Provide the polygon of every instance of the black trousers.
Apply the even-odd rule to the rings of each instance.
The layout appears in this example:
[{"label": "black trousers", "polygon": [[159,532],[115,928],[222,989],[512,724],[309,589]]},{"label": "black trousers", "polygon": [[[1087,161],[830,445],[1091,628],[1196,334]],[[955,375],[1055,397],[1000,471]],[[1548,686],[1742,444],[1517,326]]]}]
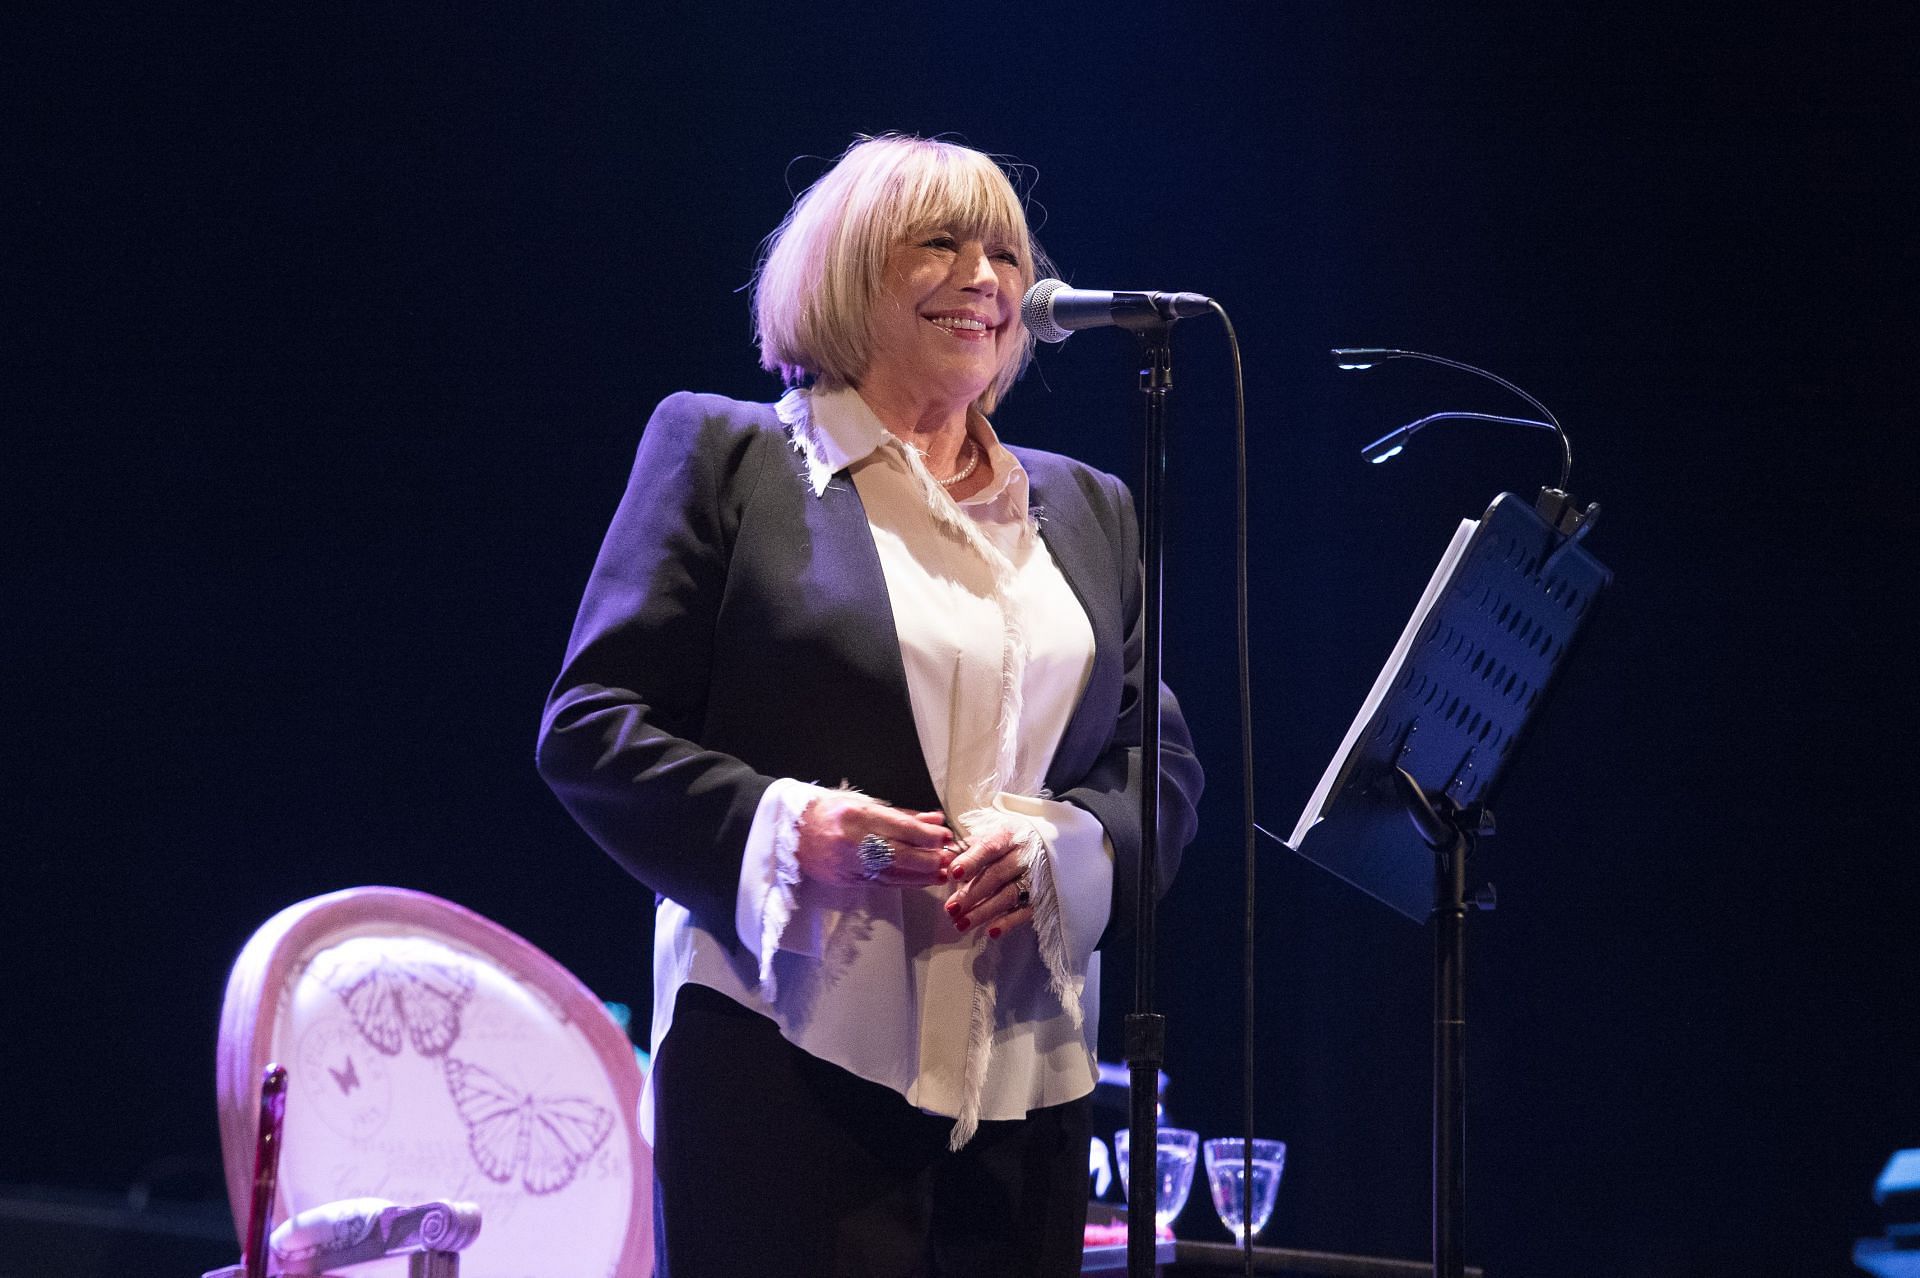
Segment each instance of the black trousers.
[{"label": "black trousers", "polygon": [[958,1153],[945,1148],[953,1120],[922,1114],[896,1093],[809,1055],[783,1039],[772,1021],[703,986],[688,984],[679,991],[672,1026],[653,1063],[656,1110],[656,1248],[659,1278],[788,1278],[934,1278],[1078,1275],[1088,1198],[1089,1108],[1085,1100],[1036,1111],[1021,1121],[983,1122],[973,1140]]}]

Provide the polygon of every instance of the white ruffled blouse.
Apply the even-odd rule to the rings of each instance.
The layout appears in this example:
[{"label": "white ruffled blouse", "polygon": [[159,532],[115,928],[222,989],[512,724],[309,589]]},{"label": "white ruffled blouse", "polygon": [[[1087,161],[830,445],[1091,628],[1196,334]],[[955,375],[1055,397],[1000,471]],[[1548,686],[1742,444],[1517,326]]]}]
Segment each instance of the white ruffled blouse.
[{"label": "white ruffled blouse", "polygon": [[[990,939],[981,928],[958,934],[943,907],[953,887],[834,886],[801,879],[794,856],[797,818],[829,778],[775,780],[756,811],[745,849],[734,920],[745,962],[670,899],[659,904],[656,923],[652,1044],[657,1052],[671,1025],[676,993],[689,980],[712,988],[774,1021],[786,1039],[813,1055],[897,1092],[923,1111],[956,1118],[951,1144],[964,1145],[980,1120],[1011,1119],[1088,1094],[1094,1086],[1099,965],[1093,948],[1108,919],[1113,869],[1111,847],[1094,816],[1044,795],[1040,784],[1091,671],[1095,640],[1084,612],[1032,523],[1026,472],[976,413],[970,427],[993,474],[985,490],[958,504],[933,480],[918,452],[889,433],[854,390],[790,392],[777,407],[804,465],[795,477],[818,494],[850,477],[866,510],[886,582],[921,750],[949,821],[963,837],[1002,827],[1014,831],[1032,883],[1035,922]],[[643,1130],[652,1139],[651,1083],[642,1102]]]}]

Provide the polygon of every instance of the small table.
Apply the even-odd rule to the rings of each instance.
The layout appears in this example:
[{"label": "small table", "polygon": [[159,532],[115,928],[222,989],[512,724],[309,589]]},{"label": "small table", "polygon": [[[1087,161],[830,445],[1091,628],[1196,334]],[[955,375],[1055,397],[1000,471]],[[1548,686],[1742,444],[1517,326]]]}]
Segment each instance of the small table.
[{"label": "small table", "polygon": [[[1082,1274],[1125,1274],[1128,1267],[1128,1248],[1125,1242],[1106,1245],[1087,1246],[1083,1252]],[[1165,1272],[1166,1266],[1174,1260],[1178,1244],[1172,1239],[1156,1239],[1155,1254],[1155,1273]]]},{"label": "small table", "polygon": [[[1433,1274],[1430,1261],[1403,1260],[1256,1246],[1253,1252],[1255,1272],[1317,1278],[1414,1278]],[[1175,1241],[1173,1262],[1162,1271],[1169,1278],[1184,1278],[1244,1272],[1244,1256],[1241,1246],[1228,1242]],[[1472,1278],[1482,1278],[1482,1269],[1470,1266],[1465,1272]]]}]

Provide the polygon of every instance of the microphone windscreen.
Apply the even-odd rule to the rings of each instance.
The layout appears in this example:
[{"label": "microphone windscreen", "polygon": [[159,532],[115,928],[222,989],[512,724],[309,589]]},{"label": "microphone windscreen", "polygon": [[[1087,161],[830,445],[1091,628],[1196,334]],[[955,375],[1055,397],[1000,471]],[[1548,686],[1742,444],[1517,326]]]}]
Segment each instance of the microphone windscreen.
[{"label": "microphone windscreen", "polygon": [[1064,341],[1072,332],[1053,321],[1051,304],[1054,294],[1067,287],[1062,280],[1048,278],[1037,281],[1024,294],[1021,305],[1021,319],[1026,328],[1042,341],[1057,343]]}]

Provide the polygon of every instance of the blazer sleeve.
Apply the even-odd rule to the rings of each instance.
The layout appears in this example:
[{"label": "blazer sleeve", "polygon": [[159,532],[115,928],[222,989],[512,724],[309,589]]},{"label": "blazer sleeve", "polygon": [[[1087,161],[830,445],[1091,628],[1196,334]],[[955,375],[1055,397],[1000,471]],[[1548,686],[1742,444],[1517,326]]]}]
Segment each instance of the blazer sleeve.
[{"label": "blazer sleeve", "polygon": [[705,713],[714,632],[727,577],[729,550],[741,512],[770,450],[753,447],[763,433],[732,401],[680,393],[661,402],[642,435],[629,482],[600,550],[573,628],[564,665],[546,704],[536,754],[539,772],[574,818],[611,856],[644,884],[685,906],[718,936],[732,933],[744,845],[762,795],[773,780],[734,756],[702,747],[698,740]]},{"label": "blazer sleeve", "polygon": [[[1135,929],[1142,844],[1140,814],[1141,759],[1140,704],[1145,681],[1142,574],[1138,527],[1131,494],[1120,480],[1101,475],[1110,502],[1106,516],[1120,552],[1122,616],[1129,619],[1123,648],[1124,674],[1122,694],[1109,744],[1078,784],[1056,796],[1094,814],[1105,830],[1114,850],[1113,904],[1102,946],[1130,936]],[[1161,716],[1162,775],[1159,798],[1156,893],[1164,896],[1197,829],[1197,805],[1204,785],[1203,774],[1177,700],[1163,682],[1157,687]]]}]

